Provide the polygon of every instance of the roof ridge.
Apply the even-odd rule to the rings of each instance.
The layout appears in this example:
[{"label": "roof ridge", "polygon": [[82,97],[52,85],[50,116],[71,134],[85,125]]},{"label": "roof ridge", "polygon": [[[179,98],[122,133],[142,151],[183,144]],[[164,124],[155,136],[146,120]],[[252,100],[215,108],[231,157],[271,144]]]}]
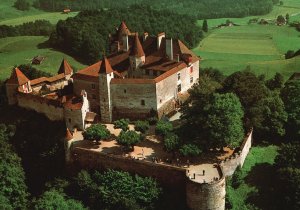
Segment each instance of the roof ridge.
[{"label": "roof ridge", "polygon": [[138,35],[138,33],[135,34],[135,39],[131,50],[130,55],[132,55],[140,57],[145,56],[145,54],[140,41]]},{"label": "roof ridge", "polygon": [[106,56],[103,56],[102,62],[101,62],[100,66],[99,73],[104,73],[108,74],[113,72],[115,70],[113,70],[109,61]]}]

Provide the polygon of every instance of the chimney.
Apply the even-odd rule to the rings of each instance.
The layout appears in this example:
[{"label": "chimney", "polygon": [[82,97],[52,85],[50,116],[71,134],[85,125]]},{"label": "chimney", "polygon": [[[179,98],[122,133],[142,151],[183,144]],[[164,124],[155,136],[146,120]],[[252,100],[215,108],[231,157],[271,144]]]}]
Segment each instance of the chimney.
[{"label": "chimney", "polygon": [[123,51],[128,51],[129,50],[128,35],[125,35],[122,37],[123,41]]},{"label": "chimney", "polygon": [[166,37],[165,36],[165,34],[163,31],[161,34],[160,32],[157,36],[157,49],[159,50],[161,44],[162,38]]},{"label": "chimney", "polygon": [[143,35],[143,41],[145,41],[147,39],[148,35],[148,33],[146,31]]},{"label": "chimney", "polygon": [[166,53],[169,59],[172,60],[174,59],[173,54],[173,43],[172,38],[170,39],[166,39]]}]

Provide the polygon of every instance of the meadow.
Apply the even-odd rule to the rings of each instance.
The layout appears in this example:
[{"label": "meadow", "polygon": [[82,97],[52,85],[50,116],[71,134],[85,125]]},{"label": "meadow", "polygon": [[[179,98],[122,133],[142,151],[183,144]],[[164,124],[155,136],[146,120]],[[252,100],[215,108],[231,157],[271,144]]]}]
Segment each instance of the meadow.
[{"label": "meadow", "polygon": [[[249,19],[255,18],[255,16],[242,18],[232,18],[209,19],[208,23],[210,30],[206,35],[197,48],[192,50],[202,58],[201,66],[204,68],[209,67],[218,68],[227,75],[239,70],[250,69],[258,74],[265,74],[268,78],[272,76],[277,72],[281,73],[287,78],[294,72],[300,70],[300,56],[288,60],[284,59],[284,55],[288,50],[292,50],[296,51],[300,49],[300,33],[293,28],[288,26],[248,24]],[[274,10],[269,14],[258,18],[274,19],[280,14],[284,15],[288,12],[291,16],[291,21],[296,20],[300,21],[300,2],[293,0],[285,0],[283,6],[274,6]],[[217,28],[215,27],[225,22],[229,19],[240,26]],[[202,24],[202,20],[197,23]]]},{"label": "meadow", "polygon": [[34,67],[40,70],[54,74],[57,72],[61,62],[64,57],[76,71],[86,66],[80,63],[70,56],[56,50],[49,48],[45,47],[41,47],[48,39],[48,37],[38,36],[20,36],[18,37],[12,37],[4,38],[0,39],[0,80],[4,80],[10,76],[13,67],[22,64],[29,64],[31,59],[35,56],[40,55],[45,57],[45,59],[41,65],[34,65]]},{"label": "meadow", "polygon": [[[20,11],[13,7],[13,5],[15,1],[13,0],[1,0],[0,5],[0,25],[18,25],[27,22],[43,19],[50,21],[52,24],[56,24],[59,20],[64,19],[75,16],[78,12],[72,12],[68,14],[64,14],[57,12],[47,12],[36,9],[32,7],[27,11]],[[27,0],[32,3],[34,1],[32,0]]]}]

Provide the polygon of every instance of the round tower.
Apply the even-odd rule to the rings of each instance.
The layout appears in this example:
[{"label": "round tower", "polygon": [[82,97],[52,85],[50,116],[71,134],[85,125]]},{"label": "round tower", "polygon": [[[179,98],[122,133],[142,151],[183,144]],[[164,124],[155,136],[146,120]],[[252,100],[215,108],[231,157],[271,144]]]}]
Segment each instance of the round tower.
[{"label": "round tower", "polygon": [[204,164],[202,165],[190,168],[187,175],[188,179],[186,185],[186,193],[187,203],[188,207],[192,210],[225,210],[225,196],[226,192],[225,185],[225,177],[220,166],[216,165],[208,164]]}]

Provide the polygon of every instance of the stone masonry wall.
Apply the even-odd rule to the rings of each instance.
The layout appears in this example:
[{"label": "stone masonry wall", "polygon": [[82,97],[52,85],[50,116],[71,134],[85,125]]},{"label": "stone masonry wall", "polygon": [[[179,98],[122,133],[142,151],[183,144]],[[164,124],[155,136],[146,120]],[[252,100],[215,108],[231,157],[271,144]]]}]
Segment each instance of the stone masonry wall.
[{"label": "stone masonry wall", "polygon": [[229,176],[233,175],[233,174],[237,168],[238,167],[242,167],[247,156],[252,145],[252,132],[254,131],[252,131],[248,133],[243,142],[239,150],[231,155],[231,156],[223,161],[222,161],[220,165],[223,167],[223,171],[225,176]]},{"label": "stone masonry wall", "polygon": [[54,121],[59,120],[64,120],[64,111],[62,106],[60,105],[55,101],[48,100],[43,98],[39,96],[35,96],[30,94],[24,94],[18,93],[17,96],[18,104],[19,106],[27,109],[34,110],[39,113],[45,114],[49,119]]},{"label": "stone masonry wall", "polygon": [[206,183],[202,184],[196,183],[191,180],[188,180],[186,186],[186,191],[187,203],[189,207],[193,210],[224,210],[225,208],[225,197],[226,191],[225,182],[225,178],[223,175],[220,180],[216,182],[210,183]]}]

